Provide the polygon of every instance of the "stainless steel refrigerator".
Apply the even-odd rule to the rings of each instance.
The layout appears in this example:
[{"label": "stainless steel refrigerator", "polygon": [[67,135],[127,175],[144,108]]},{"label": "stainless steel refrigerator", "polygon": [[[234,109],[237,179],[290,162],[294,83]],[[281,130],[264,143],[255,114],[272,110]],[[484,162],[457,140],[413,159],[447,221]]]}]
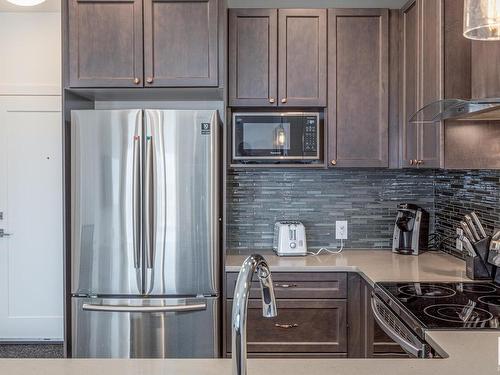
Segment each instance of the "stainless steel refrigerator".
[{"label": "stainless steel refrigerator", "polygon": [[80,110],[71,113],[71,282],[72,356],[82,358],[209,358],[219,355],[219,188],[219,124],[217,111],[201,110]]}]

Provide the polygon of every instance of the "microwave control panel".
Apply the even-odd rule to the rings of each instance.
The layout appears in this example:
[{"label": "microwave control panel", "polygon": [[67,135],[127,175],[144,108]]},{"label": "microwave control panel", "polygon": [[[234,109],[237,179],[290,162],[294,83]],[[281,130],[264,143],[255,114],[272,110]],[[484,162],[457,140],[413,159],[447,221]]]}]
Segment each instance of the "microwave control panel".
[{"label": "microwave control panel", "polygon": [[306,125],[304,128],[304,135],[303,150],[305,154],[316,154],[318,145],[317,123],[317,117],[308,117],[306,120]]}]

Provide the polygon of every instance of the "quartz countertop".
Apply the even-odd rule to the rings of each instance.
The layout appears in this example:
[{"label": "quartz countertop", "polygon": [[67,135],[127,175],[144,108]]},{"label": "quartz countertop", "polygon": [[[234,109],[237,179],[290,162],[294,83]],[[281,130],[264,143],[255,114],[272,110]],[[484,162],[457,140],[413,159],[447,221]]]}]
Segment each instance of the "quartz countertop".
[{"label": "quartz countertop", "polygon": [[[471,281],[465,275],[465,261],[441,252],[426,252],[418,256],[394,254],[389,250],[352,250],[348,249],[339,254],[322,254],[317,256],[293,257],[279,257],[271,252],[260,252],[266,259],[272,271],[291,272],[359,272],[372,286],[375,282],[388,281],[410,281],[447,282]],[[245,255],[227,255],[226,260],[226,271],[233,272],[238,272],[241,265],[246,257]]]}]

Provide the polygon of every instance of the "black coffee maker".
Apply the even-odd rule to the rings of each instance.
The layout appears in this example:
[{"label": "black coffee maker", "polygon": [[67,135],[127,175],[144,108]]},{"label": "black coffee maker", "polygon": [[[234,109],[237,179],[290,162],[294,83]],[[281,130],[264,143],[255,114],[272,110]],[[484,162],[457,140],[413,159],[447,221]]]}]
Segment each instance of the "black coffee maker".
[{"label": "black coffee maker", "polygon": [[395,224],[393,239],[393,244],[392,251],[396,253],[411,255],[418,255],[428,249],[429,227],[429,215],[427,211],[414,204],[404,203],[398,205],[398,211]]}]

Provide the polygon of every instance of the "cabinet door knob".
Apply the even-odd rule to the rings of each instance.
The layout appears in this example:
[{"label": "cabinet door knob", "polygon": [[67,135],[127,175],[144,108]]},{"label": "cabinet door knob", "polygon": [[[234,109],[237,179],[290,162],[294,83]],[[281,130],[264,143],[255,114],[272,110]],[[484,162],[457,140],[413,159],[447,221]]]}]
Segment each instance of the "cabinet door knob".
[{"label": "cabinet door knob", "polygon": [[417,163],[417,165],[421,165],[425,163],[424,162],[423,160],[418,160]]},{"label": "cabinet door knob", "polygon": [[283,103],[287,103],[287,99],[286,98],[282,98],[284,99],[281,99],[282,104]]},{"label": "cabinet door knob", "polygon": [[148,77],[146,80],[147,83],[149,84],[153,83],[153,78],[152,77]]},{"label": "cabinet door knob", "polygon": [[410,165],[413,165],[414,164],[414,160],[412,159],[410,159],[409,162]]},{"label": "cabinet door knob", "polygon": [[137,85],[140,84],[141,81],[140,78],[136,78],[138,77],[134,78],[133,83]]},{"label": "cabinet door knob", "polygon": [[335,166],[336,164],[337,166],[337,162],[334,158],[332,161],[331,159],[331,165]]},{"label": "cabinet door knob", "polygon": [[275,104],[275,99],[273,98],[269,98],[269,103],[273,104],[274,102]]}]

